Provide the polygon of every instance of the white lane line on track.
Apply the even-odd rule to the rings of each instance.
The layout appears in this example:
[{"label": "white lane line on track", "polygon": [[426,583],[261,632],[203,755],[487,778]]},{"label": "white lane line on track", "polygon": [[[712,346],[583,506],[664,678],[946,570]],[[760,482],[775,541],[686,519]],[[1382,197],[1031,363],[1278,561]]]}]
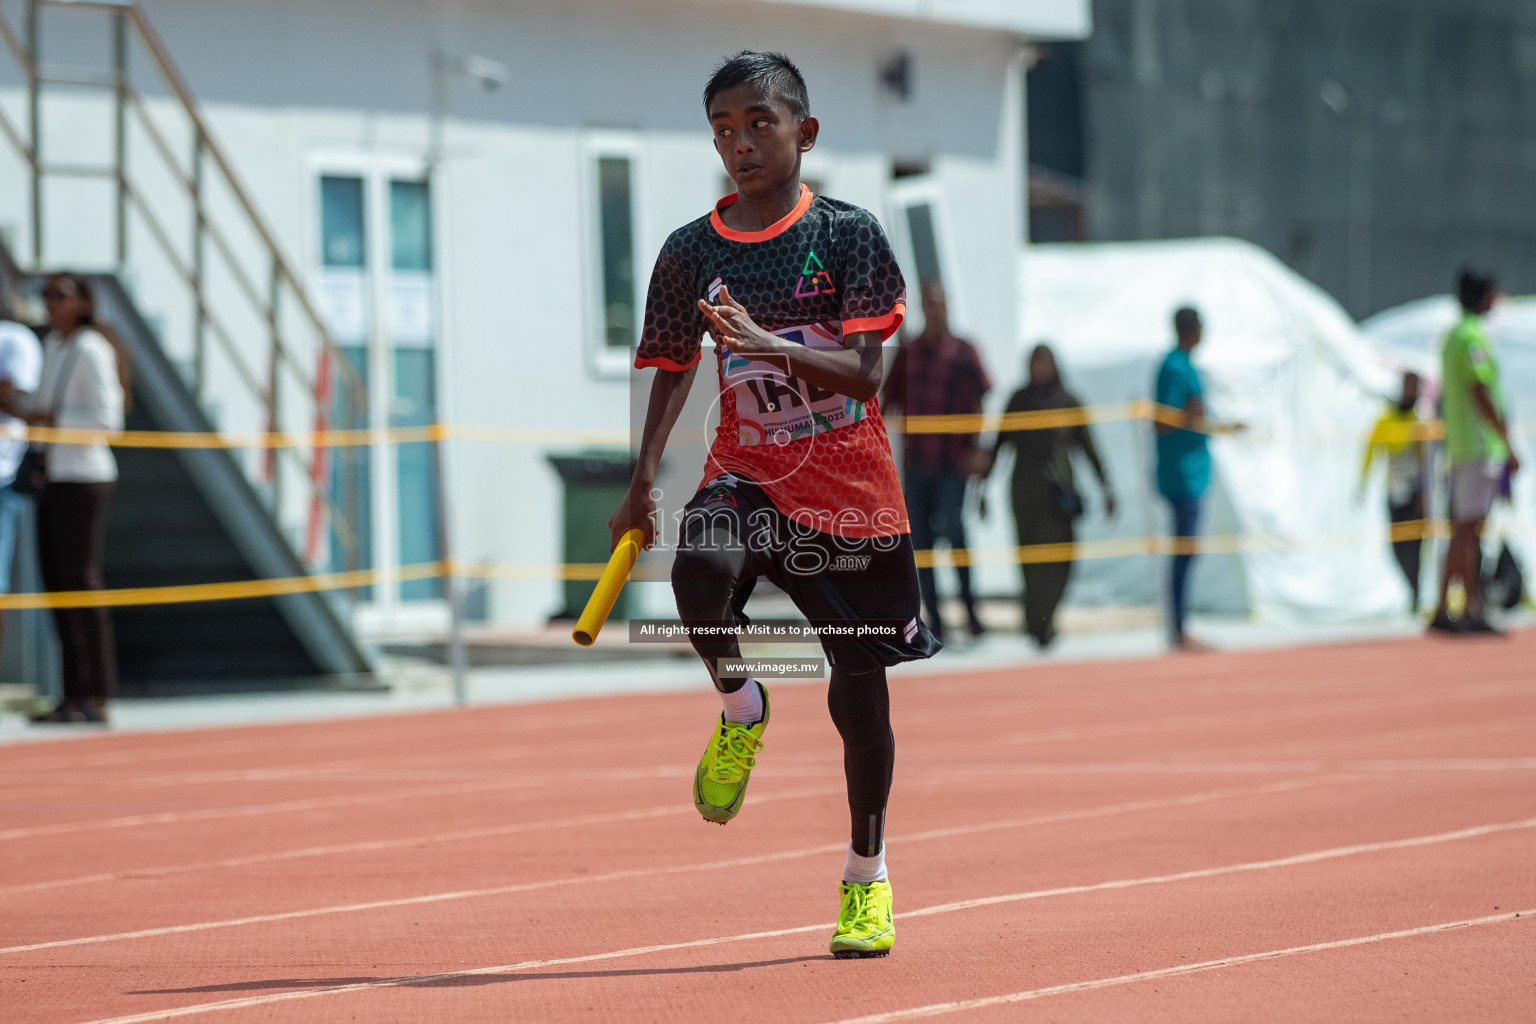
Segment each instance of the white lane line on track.
[{"label": "white lane line on track", "polygon": [[[432,782],[528,779],[548,779],[554,777],[548,772],[536,772],[521,768],[387,768],[375,766],[315,766],[290,768],[247,769],[193,773],[176,776],[160,775],[122,779],[148,788],[157,785],[191,785],[230,782],[296,782],[329,783]],[[0,785],[29,785],[39,780],[58,781],[74,786],[100,781],[98,776],[83,774],[76,775],[13,773],[0,771]],[[587,779],[603,779],[634,772],[633,767],[579,772],[576,777]],[[681,772],[681,766],[666,766],[668,771]],[[589,741],[583,746],[590,752],[591,746]]]},{"label": "white lane line on track", "polygon": [[[444,781],[506,776],[528,768],[487,763],[464,768],[465,761],[498,762],[520,759],[544,762],[568,754],[585,754],[591,750],[590,739],[560,745],[522,746],[508,752],[489,750],[456,751],[433,755],[364,757],[297,764],[263,765],[223,769],[130,768],[101,772],[45,770],[28,767],[0,769],[0,803],[35,801],[51,788],[74,790],[88,784],[99,792],[111,787],[145,789],[228,783],[305,781],[310,782]],[[647,735],[629,746],[632,755],[643,745],[671,743],[664,737]]]},{"label": "white lane line on track", "polygon": [[[984,776],[1168,774],[1262,774],[1358,772],[1376,773],[1462,771],[1495,772],[1536,770],[1536,757],[1523,758],[1499,758],[1334,760],[1330,759],[1254,761],[1157,761],[1001,763],[997,764],[975,763],[938,767],[908,764],[901,772],[903,782],[933,780],[961,780]],[[795,765],[775,770],[782,774],[796,774]]]},{"label": "white lane line on track", "polygon": [[[1,948],[0,954],[199,931],[300,918],[499,895],[593,883],[767,863],[843,851],[846,845],[839,842],[706,864],[686,864],[657,868],[631,869],[599,875],[588,874],[475,890],[457,891],[358,904],[334,906],[237,919],[190,924]],[[1283,792],[1333,782],[1348,782],[1347,777],[1330,780],[1309,780],[1211,791],[1039,815],[1031,817],[936,829],[892,838],[891,842],[914,842],[950,838],[955,836],[1073,821],[1182,806],[1189,806],[1234,797]]]},{"label": "white lane line on track", "polygon": [[[411,743],[443,739],[485,740],[489,751],[522,739],[521,731],[569,726],[584,729],[604,725],[603,703],[593,701],[591,707],[577,712],[529,713],[526,705],[483,705],[464,711],[446,708],[401,711],[396,714],[364,717],[339,713],[333,718],[246,726],[208,727],[197,732],[257,729],[264,735],[249,739],[223,739],[201,742],[173,743],[162,746],[139,746],[94,754],[68,753],[61,756],[55,752],[67,745],[127,737],[132,733],[84,736],[47,746],[0,747],[0,761],[13,761],[28,769],[69,768],[131,764],[178,757],[272,751],[277,730],[296,732],[299,748],[333,751],[336,747],[398,742],[400,729],[372,729],[376,726],[402,726]],[[451,722],[442,729],[425,729],[421,720],[445,715],[451,718],[465,713],[483,716],[487,713],[510,713],[512,721],[498,724],[496,731],[464,737],[462,722]],[[613,711],[612,720],[632,725],[641,715],[648,719],[677,717],[682,711],[665,710],[660,714],[648,714],[645,707],[636,705]],[[164,731],[138,734],[135,738],[175,739],[187,736],[188,732]],[[42,749],[55,756],[28,758],[27,753]]]},{"label": "white lane line on track", "polygon": [[[1365,734],[1349,737],[1350,742],[1357,745],[1398,743],[1465,738],[1486,738],[1514,732],[1529,733],[1536,722],[1536,713],[1508,717],[1497,721],[1478,721],[1453,725],[1429,726],[1386,732]],[[1292,740],[1266,746],[1269,752],[1278,755],[1315,752],[1318,747],[1338,742],[1339,736]],[[1239,754],[1254,751],[1255,744],[1245,744],[1237,747],[1206,749],[1200,752],[1210,756]]]},{"label": "white lane line on track", "polygon": [[[1536,771],[1536,758],[1507,758],[1503,759],[1440,759],[1343,761],[1272,761],[1170,762],[1162,761],[1008,764],[972,764],[936,769],[918,765],[903,771],[903,781],[916,782],[1024,775],[1216,774],[1373,773],[1454,771]],[[0,830],[0,841],[123,828],[330,808],[425,796],[449,795],[568,782],[574,777],[613,780],[680,778],[691,774],[688,768],[670,765],[597,772],[514,777],[494,781],[394,790],[384,792],[230,807],[134,815]],[[823,765],[783,765],[774,770],[780,778],[825,776],[827,769]]]},{"label": "white lane line on track", "polygon": [[[361,719],[351,717],[230,727],[234,729],[258,729],[268,734],[248,739],[226,739],[102,752],[96,754],[70,753],[59,757],[56,745],[45,748],[51,756],[28,757],[37,747],[0,748],[0,762],[12,761],[24,770],[118,765],[202,755],[221,755],[272,750],[274,730],[299,731],[300,747],[332,750],[337,746],[391,741],[392,725],[407,724],[413,742],[456,735],[460,727],[424,731],[420,720],[455,714],[450,708],[412,710]],[[506,727],[516,732],[569,726],[589,729],[600,706],[575,711],[529,713],[526,705],[509,706],[487,705],[471,709],[476,714],[510,712],[515,714]],[[1053,675],[1031,680],[1038,696],[1001,706],[1006,710],[1015,707],[1033,714],[1082,708],[1082,699],[1040,704],[1063,686],[1079,683]],[[1233,684],[1225,679],[1171,692],[1158,691],[1156,701],[1214,696],[1276,696],[1274,687]],[[1393,705],[1446,696],[1442,688],[1419,692],[1411,690],[1394,691],[1386,697]],[[956,670],[937,673],[904,675],[892,680],[904,684],[949,684]],[[1142,678],[1131,693],[1087,702],[1088,706],[1119,705],[1138,697],[1154,700],[1146,691],[1147,678]],[[1529,693],[1526,685],[1488,684],[1463,693],[1481,695]],[[493,753],[518,737],[498,733],[494,737],[477,735],[470,738],[494,741],[485,751]],[[628,723],[651,709],[635,703],[619,712]],[[668,707],[646,717],[672,718],[693,712]],[[187,734],[172,731],[141,734],[141,738],[177,739]],[[1015,668],[980,669],[983,674],[1016,673]],[[1300,698],[1290,680],[1282,696]],[[1010,674],[1008,691],[1017,692],[1017,678]],[[81,737],[79,742],[87,743],[107,737]],[[1187,664],[1177,670],[1181,678],[1188,672]],[[1082,667],[1075,663],[1054,667]],[[339,735],[335,730],[339,724],[345,727]],[[1161,667],[1154,661],[1148,671]],[[326,730],[323,735],[312,735],[317,730]]]},{"label": "white lane line on track", "polygon": [[[507,836],[536,831],[643,820],[696,812],[693,807],[675,802],[651,808],[425,834],[406,837],[333,844],[184,864],[142,868],[0,887],[0,896],[117,880],[140,880],[198,871],[235,868],[314,857],[412,847],[441,843]],[[843,794],[846,787],[838,785],[767,793],[753,792],[754,803]]]},{"label": "white lane line on track", "polygon": [[[505,776],[509,769],[492,766],[462,768],[463,755],[429,756],[417,767],[393,758],[386,766],[366,757],[296,765],[207,770],[165,770],[61,773],[28,767],[0,769],[0,801],[4,801],[7,782],[18,801],[44,787],[115,784],[141,788],[228,783],[301,781],[310,782],[464,781]],[[1111,722],[1087,726],[1063,726],[1004,735],[999,742],[1011,744],[1035,744],[1144,735],[1198,728],[1274,722],[1389,709],[1434,702],[1430,694],[1385,700],[1372,698],[1339,700],[1315,705],[1289,705],[1276,708],[1257,708],[1235,713],[1216,713]],[[1508,731],[1523,727],[1519,722],[1505,720],[1493,723],[1479,722],[1365,736],[1372,741]],[[1489,685],[1470,689],[1444,699],[1470,701],[1530,691],[1529,685],[1518,687]],[[1317,741],[1302,743],[1287,741],[1277,748],[1286,750],[1316,746]],[[554,751],[521,752],[523,756],[549,757]],[[500,759],[503,753],[489,750],[484,754]]]},{"label": "white lane line on track", "polygon": [[1001,995],[933,1004],[901,1010],[842,1019],[834,1024],[877,1024],[946,1014],[1028,1001],[1060,995],[1166,978],[1303,954],[1345,948],[1511,921],[1536,916],[1534,909],[1416,927],[1370,935],[1266,951],[1130,974],[1051,986]]},{"label": "white lane line on track", "polygon": [[[366,902],[140,930],[0,948],[0,954],[16,953],[187,933],[331,915],[508,895],[581,883],[593,883],[698,871],[716,870],[844,851],[845,844],[839,843],[701,864],[687,864],[661,868],[631,869],[603,874]],[[1520,822],[1495,824],[1413,838],[1335,848],[1282,858],[1161,875],[985,897],[908,912],[902,916],[912,917],[1036,899],[1159,884],[1285,867],[1359,854],[1428,845],[1536,826],[1536,817]],[[993,829],[992,822],[986,825],[939,830],[916,838],[945,838]]]},{"label": "white lane line on track", "polygon": [[1278,858],[1136,878],[986,897],[938,905],[906,913],[904,917],[924,916],[1050,897],[1117,890],[1148,885],[1172,883],[1241,873],[1270,870],[1336,859],[1363,854],[1427,846],[1525,829],[1536,828],[1536,817],[1518,821],[1498,823],[1403,839],[1349,845]]},{"label": "white lane line on track", "polygon": [[[1309,760],[1247,760],[1084,762],[1051,762],[959,765],[946,769],[929,769],[919,765],[910,769],[912,773],[946,771],[970,778],[979,773],[1014,774],[1237,773],[1344,771],[1390,772],[1401,771],[1499,771],[1536,769],[1536,758],[1445,758],[1441,759]],[[554,775],[503,768],[385,769],[374,767],[339,767],[335,768],[249,769],[202,773],[162,781],[170,785],[230,782],[296,782],[339,783],[517,781],[550,781]],[[632,777],[637,768],[622,768],[560,776],[560,778],[606,779]],[[790,764],[775,766],[780,775],[825,774],[825,764]],[[29,786],[36,778],[28,774],[0,772],[0,785]],[[678,765],[650,769],[678,776],[692,773]],[[65,778],[76,785],[93,782],[94,776],[84,775]],[[1495,723],[1502,731],[1523,726]],[[61,778],[57,775],[48,775],[50,783]]]},{"label": "white lane line on track", "polygon": [[574,777],[627,780],[683,777],[691,773],[677,766],[655,766],[578,774],[547,774],[507,778],[504,774],[501,780],[392,790],[381,792],[183,811],[160,812],[0,830],[0,840],[23,839],[104,830],[331,808],[426,796],[441,796],[530,787],[557,782],[567,782]]},{"label": "white lane line on track", "polygon": [[[322,988],[250,996],[94,1020],[85,1024],[132,1024],[208,1014],[282,1002],[390,988],[416,986],[457,979],[603,961],[731,943],[774,938],[832,929],[832,922],[642,947],[571,957],[536,960],[444,973],[381,979]],[[1434,924],[1392,932],[1246,955],[1132,975],[1033,990],[1041,995],[1062,993],[1283,956],[1473,926],[1510,921],[1536,913],[1532,910]],[[1029,993],[1015,993],[1010,996],[994,997],[998,1001],[1022,1001]],[[887,1015],[853,1019],[863,1022],[900,1019]],[[956,1004],[934,1004],[944,1012]],[[924,1006],[927,1015],[937,1011]],[[895,1012],[915,1015],[914,1010]]]},{"label": "white lane line on track", "polygon": [[1272,707],[1257,707],[1245,710],[1171,716],[1153,719],[1142,718],[1091,725],[1054,727],[1006,734],[998,740],[1004,744],[1017,745],[1141,735],[1206,727],[1269,723],[1381,711],[1393,711],[1425,704],[1462,703],[1531,693],[1530,685],[1488,684],[1452,693],[1431,693],[1386,697],[1348,698],[1308,703],[1298,702]]}]

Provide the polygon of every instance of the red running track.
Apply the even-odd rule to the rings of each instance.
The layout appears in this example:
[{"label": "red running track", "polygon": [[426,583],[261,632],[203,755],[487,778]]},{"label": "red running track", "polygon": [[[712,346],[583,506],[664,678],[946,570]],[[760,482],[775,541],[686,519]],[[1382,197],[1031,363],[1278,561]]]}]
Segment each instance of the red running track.
[{"label": "red running track", "polygon": [[899,943],[886,960],[834,961],[826,953],[846,825],[838,742],[817,686],[778,686],[767,744],[743,815],[725,829],[700,822],[691,806],[688,782],[718,706],[708,692],[609,698],[323,723],[154,735],[110,735],[0,750],[0,1018],[6,1022],[205,1021],[867,1021],[932,1017],[972,1021],[1532,1021],[1536,995],[1536,632],[1501,641],[1411,641],[900,678],[892,683],[899,756],[888,837]]}]

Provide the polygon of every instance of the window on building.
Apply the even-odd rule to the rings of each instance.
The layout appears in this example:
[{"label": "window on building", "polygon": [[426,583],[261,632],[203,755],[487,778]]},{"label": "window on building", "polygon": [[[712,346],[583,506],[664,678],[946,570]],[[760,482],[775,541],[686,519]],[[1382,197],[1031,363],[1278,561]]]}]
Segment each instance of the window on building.
[{"label": "window on building", "polygon": [[425,181],[391,180],[390,185],[390,228],[392,268],[397,271],[432,271],[431,220],[428,186]]},{"label": "window on building", "polygon": [[360,177],[327,176],[321,177],[321,217],[322,265],[329,268],[363,268],[366,260],[366,243],[364,223],[363,182]]},{"label": "window on building", "polygon": [[598,156],[598,219],[601,269],[602,333],[604,344],[611,349],[633,347],[638,344],[638,315],[636,278],[632,159],[627,156],[610,154]]},{"label": "window on building", "polygon": [[[361,176],[323,175],[319,181],[320,261],[323,270],[319,285],[321,309],[329,331],[347,365],[366,387],[370,377],[367,342],[370,314],[368,306],[365,183]],[[375,564],[373,550],[372,475],[367,447],[337,447],[330,452],[330,499],[342,522],[332,519],[329,546],[331,570],[342,571],[371,568]],[[368,427],[367,407],[349,402],[346,390],[335,388],[329,425],[343,431]],[[364,588],[359,595],[363,600],[372,600],[373,588]]]},{"label": "window on building", "polygon": [[942,282],[942,273],[934,220],[933,206],[926,202],[916,202],[906,207],[907,224],[920,288],[924,287],[931,281],[938,280]]}]

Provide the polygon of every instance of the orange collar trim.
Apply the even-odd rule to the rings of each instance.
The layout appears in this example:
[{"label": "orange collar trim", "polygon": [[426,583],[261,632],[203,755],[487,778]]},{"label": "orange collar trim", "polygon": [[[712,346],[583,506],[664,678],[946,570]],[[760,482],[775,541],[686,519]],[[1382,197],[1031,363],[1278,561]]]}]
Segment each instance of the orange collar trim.
[{"label": "orange collar trim", "polygon": [[739,201],[739,193],[734,193],[721,199],[716,205],[710,216],[711,225],[722,237],[739,242],[757,242],[769,240],[783,233],[801,218],[809,208],[814,198],[810,189],[802,182],[800,199],[792,210],[777,222],[761,230],[748,232],[731,229],[723,222],[721,211]]}]

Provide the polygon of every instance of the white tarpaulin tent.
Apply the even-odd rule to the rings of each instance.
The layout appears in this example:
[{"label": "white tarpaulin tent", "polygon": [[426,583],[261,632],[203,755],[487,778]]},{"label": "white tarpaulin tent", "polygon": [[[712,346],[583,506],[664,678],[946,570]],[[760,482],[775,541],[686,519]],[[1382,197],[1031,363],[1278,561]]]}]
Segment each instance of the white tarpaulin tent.
[{"label": "white tarpaulin tent", "polygon": [[[1507,538],[1524,568],[1536,567],[1536,465],[1531,465],[1531,430],[1536,427],[1536,297],[1522,297],[1502,301],[1487,318],[1487,328],[1496,345],[1509,410],[1517,436],[1517,451],[1526,466],[1513,482],[1513,507],[1497,506],[1490,520],[1487,538]],[[1441,342],[1460,315],[1459,304],[1449,295],[1425,299],[1388,310],[1362,323],[1361,332],[1389,365],[1422,374],[1438,394]]]},{"label": "white tarpaulin tent", "polygon": [[[1002,375],[988,408],[1001,408],[1034,344],[1045,340],[1055,348],[1066,384],[1086,406],[1150,397],[1157,365],[1173,344],[1172,313],[1183,304],[1198,307],[1206,325],[1205,342],[1194,355],[1206,383],[1208,408],[1219,418],[1246,422],[1252,429],[1247,435],[1212,439],[1216,481],[1207,506],[1206,534],[1262,538],[1271,549],[1199,560],[1191,601],[1194,609],[1243,610],[1274,622],[1358,621],[1400,615],[1407,609],[1407,590],[1391,558],[1380,482],[1361,500],[1356,493],[1363,442],[1396,378],[1335,301],[1257,246],[1227,238],[1166,242],[1028,246],[1021,262],[1022,331],[1014,375]],[[1122,503],[1115,522],[1092,513],[1080,523],[1080,540],[1169,532],[1169,513],[1152,485],[1152,430],[1145,422],[1122,422],[1093,428]],[[1155,600],[1166,560],[1136,557],[1079,562],[1067,600],[1082,603],[1131,603]],[[984,535],[991,543],[1012,543],[1007,515],[993,515]],[[996,508],[1007,509],[1006,475],[1000,473],[992,481],[988,498]],[[1095,513],[1097,491],[1083,485]]]}]

